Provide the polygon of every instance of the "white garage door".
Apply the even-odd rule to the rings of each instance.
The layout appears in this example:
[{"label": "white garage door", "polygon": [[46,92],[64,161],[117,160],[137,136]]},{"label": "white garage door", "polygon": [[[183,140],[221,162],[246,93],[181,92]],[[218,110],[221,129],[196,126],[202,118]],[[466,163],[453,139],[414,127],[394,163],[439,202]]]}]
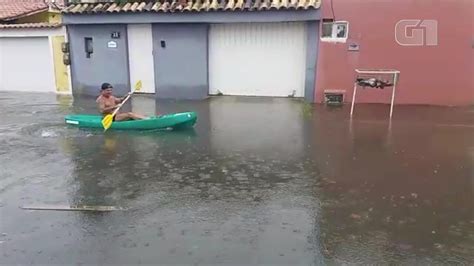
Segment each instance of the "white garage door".
[{"label": "white garage door", "polygon": [[217,24],[211,26],[209,42],[210,94],[216,94],[220,92],[226,95],[271,96],[287,96],[304,97],[304,91],[306,56],[306,28],[304,23],[244,23],[242,24]]},{"label": "white garage door", "polygon": [[29,91],[54,92],[55,88],[53,66],[48,38],[46,37],[26,37],[24,38],[0,38],[0,91],[10,90],[15,91]]}]

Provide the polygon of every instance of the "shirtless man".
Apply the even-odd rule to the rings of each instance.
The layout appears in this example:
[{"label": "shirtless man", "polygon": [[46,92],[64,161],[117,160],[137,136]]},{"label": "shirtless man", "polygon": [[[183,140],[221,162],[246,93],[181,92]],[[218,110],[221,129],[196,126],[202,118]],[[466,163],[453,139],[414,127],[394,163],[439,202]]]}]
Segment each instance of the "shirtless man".
[{"label": "shirtless man", "polygon": [[[107,83],[103,83],[101,87],[101,95],[97,99],[98,106],[100,111],[104,116],[108,114],[112,114],[115,109],[120,107],[125,98],[126,97],[117,98],[112,95],[112,90],[113,88],[111,84]],[[128,112],[122,113],[118,112],[114,117],[114,121],[136,120],[145,119],[146,117],[132,112]]]}]

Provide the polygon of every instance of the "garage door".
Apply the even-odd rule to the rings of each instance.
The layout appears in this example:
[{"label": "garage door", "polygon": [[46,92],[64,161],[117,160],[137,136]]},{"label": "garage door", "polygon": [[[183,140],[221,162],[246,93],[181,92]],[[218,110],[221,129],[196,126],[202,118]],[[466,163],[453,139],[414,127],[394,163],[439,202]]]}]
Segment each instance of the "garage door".
[{"label": "garage door", "polygon": [[304,97],[306,46],[306,31],[304,23],[244,23],[242,24],[220,24],[212,25],[210,29],[209,48],[209,82],[211,96],[220,92],[226,95],[271,96],[287,96]]},{"label": "garage door", "polygon": [[49,43],[47,37],[27,37],[23,38],[0,38],[0,91],[8,90],[23,91],[55,92],[55,87],[53,67]]}]

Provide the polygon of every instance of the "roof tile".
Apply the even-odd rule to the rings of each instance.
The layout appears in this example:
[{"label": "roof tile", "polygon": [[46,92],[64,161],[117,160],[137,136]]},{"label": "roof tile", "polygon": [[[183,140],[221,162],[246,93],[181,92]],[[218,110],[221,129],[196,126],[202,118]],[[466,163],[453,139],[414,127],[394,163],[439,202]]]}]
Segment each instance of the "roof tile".
[{"label": "roof tile", "polygon": [[159,8],[161,4],[160,2],[157,2],[152,6],[151,11],[156,11],[154,12],[158,11]]},{"label": "roof tile", "polygon": [[159,11],[160,11],[164,12],[168,10],[170,4],[169,2],[165,2],[160,6]]},{"label": "roof tile", "polygon": [[69,6],[66,10],[68,11],[66,12],[73,13],[74,13],[81,8],[81,5],[73,5]]},{"label": "roof tile", "polygon": [[226,1],[224,0],[218,0],[217,3],[217,9],[215,10],[219,11],[223,11],[225,9],[226,5]]},{"label": "roof tile", "polygon": [[173,0],[170,5],[169,10],[171,12],[179,11],[179,4],[175,1],[177,0]]},{"label": "roof tile", "polygon": [[183,11],[191,11],[193,4],[194,3],[190,0],[188,0],[185,7],[184,6]]},{"label": "roof tile", "polygon": [[232,10],[233,8],[235,3],[234,0],[228,0],[227,4],[224,9],[225,10]]},{"label": "roof tile", "polygon": [[61,24],[59,23],[54,23],[43,22],[39,23],[27,23],[7,24],[0,24],[0,29],[9,29],[28,28],[54,28],[61,27]]},{"label": "roof tile", "polygon": [[[0,20],[12,20],[34,14],[40,12],[48,10],[49,6],[44,0],[0,0]],[[56,0],[55,4],[51,4],[51,8],[56,9],[61,8],[65,5],[63,0]]]},{"label": "roof tile", "polygon": [[152,2],[148,2],[143,9],[145,11],[151,11],[151,7],[155,4]]},{"label": "roof tile", "polygon": [[298,4],[297,5],[297,9],[301,9],[305,7],[306,6],[306,2],[308,1],[304,0],[299,0]]},{"label": "roof tile", "polygon": [[230,11],[238,11],[245,10],[252,11],[256,10],[260,11],[272,9],[283,10],[299,10],[316,9],[320,7],[322,0],[152,0],[142,1],[138,0],[133,2],[128,2],[120,4],[115,3],[87,3],[71,4],[64,9],[62,13],[73,14],[84,14],[89,12],[98,13],[105,13],[118,12],[120,13],[133,12],[207,12],[223,10]]},{"label": "roof tile", "polygon": [[92,12],[92,11],[94,7],[94,5],[89,5],[85,10],[84,12],[88,13]]},{"label": "roof tile", "polygon": [[[141,10],[142,12],[147,3],[145,2],[141,2],[137,8],[137,11],[141,12]],[[120,11],[118,7],[116,10],[118,12]]]},{"label": "roof tile", "polygon": [[119,11],[120,13],[122,8],[125,4],[126,3],[121,4],[123,3],[118,3],[114,10],[112,11],[118,13]]},{"label": "roof tile", "polygon": [[244,6],[244,0],[237,0],[237,2],[235,6],[235,9],[240,10],[242,10]]},{"label": "roof tile", "polygon": [[198,11],[208,11],[210,5],[210,1],[208,0],[204,0],[204,1],[201,7],[201,10]]},{"label": "roof tile", "polygon": [[86,12],[86,11],[89,6],[89,4],[87,4],[83,5],[83,6],[79,8],[77,12],[82,13]]},{"label": "roof tile", "polygon": [[218,10],[219,6],[219,4],[217,0],[212,0],[212,1],[209,7],[209,10],[215,11]]},{"label": "roof tile", "polygon": [[263,0],[260,6],[260,7],[257,8],[260,10],[268,10],[270,7],[269,0]]},{"label": "roof tile", "polygon": [[250,10],[252,6],[252,0],[246,0],[244,5],[244,9],[246,10]]},{"label": "roof tile", "polygon": [[105,3],[103,6],[102,10],[96,12],[99,13],[104,12],[104,10],[106,10],[110,7],[111,3]]},{"label": "roof tile", "polygon": [[113,12],[114,9],[118,6],[117,3],[114,3],[110,5],[105,11],[106,12]]},{"label": "roof tile", "polygon": [[249,9],[252,10],[258,10],[261,4],[262,4],[262,0],[255,0],[255,1],[251,8]]},{"label": "roof tile", "polygon": [[309,0],[308,6],[311,7],[316,8],[320,7],[318,5],[318,3],[319,5],[318,0]]},{"label": "roof tile", "polygon": [[132,3],[130,2],[128,3],[127,3],[122,7],[122,11],[125,12],[129,11],[131,6],[132,6]]},{"label": "roof tile", "polygon": [[270,10],[271,9],[279,9],[280,1],[278,0],[271,0]]},{"label": "roof tile", "polygon": [[192,7],[192,11],[199,11],[201,9],[202,3],[201,5],[201,0],[194,0],[194,3]]},{"label": "roof tile", "polygon": [[134,12],[138,11],[136,10],[139,4],[138,2],[134,2],[130,7],[130,11]]},{"label": "roof tile", "polygon": [[97,13],[98,11],[99,10],[103,8],[105,6],[103,4],[99,4],[95,6],[92,10],[93,13]]}]

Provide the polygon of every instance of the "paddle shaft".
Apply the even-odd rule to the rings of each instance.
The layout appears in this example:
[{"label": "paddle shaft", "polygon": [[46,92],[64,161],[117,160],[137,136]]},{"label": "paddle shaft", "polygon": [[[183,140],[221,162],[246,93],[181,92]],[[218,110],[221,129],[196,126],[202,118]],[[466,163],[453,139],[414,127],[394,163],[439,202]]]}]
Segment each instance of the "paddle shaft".
[{"label": "paddle shaft", "polygon": [[131,96],[134,92],[134,91],[130,94],[128,94],[126,98],[121,102],[119,107],[115,109],[113,113],[112,112],[112,117],[114,117],[117,113],[119,110],[123,105]]}]

